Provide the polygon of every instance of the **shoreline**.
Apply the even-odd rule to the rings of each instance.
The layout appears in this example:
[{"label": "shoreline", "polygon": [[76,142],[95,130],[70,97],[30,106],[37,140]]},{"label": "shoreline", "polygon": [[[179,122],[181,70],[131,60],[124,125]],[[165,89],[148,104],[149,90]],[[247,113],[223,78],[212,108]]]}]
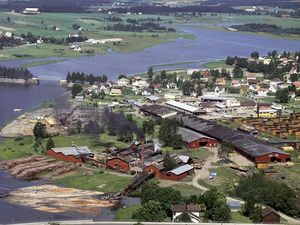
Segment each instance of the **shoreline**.
[{"label": "shoreline", "polygon": [[14,84],[31,85],[38,85],[40,82],[41,81],[37,78],[26,79],[22,79],[16,78],[18,79],[8,78],[0,78],[0,83],[7,84]]}]

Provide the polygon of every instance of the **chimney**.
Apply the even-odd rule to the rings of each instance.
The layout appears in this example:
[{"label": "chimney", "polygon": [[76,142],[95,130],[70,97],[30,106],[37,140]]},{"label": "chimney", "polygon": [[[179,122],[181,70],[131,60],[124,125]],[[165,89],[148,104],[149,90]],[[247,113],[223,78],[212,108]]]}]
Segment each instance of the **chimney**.
[{"label": "chimney", "polygon": [[141,166],[143,170],[144,167],[144,138],[142,138],[141,143]]}]

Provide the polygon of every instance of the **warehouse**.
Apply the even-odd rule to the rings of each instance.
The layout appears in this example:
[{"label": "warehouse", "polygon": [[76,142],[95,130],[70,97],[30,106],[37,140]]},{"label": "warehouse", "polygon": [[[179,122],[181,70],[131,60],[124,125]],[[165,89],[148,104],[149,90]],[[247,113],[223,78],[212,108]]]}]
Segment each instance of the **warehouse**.
[{"label": "warehouse", "polygon": [[233,144],[236,150],[242,155],[247,158],[251,161],[257,164],[261,163],[280,162],[287,162],[291,160],[291,156],[283,151],[277,148],[270,146],[263,142],[258,140],[252,136],[248,135],[241,131],[236,130],[220,125],[215,122],[202,119],[190,116],[184,116],[176,118],[182,120],[185,127],[199,133],[215,139],[222,142],[225,141]]},{"label": "warehouse", "polygon": [[213,147],[217,146],[218,143],[216,139],[209,137],[198,132],[193,131],[189,129],[181,127],[179,127],[178,130],[178,134],[180,134],[182,138],[182,140],[186,145],[189,148],[209,147]]},{"label": "warehouse", "polygon": [[154,173],[154,176],[158,178],[166,180],[179,181],[194,173],[194,167],[188,164],[180,165],[180,166],[169,171],[165,171],[165,169],[162,161],[162,163],[155,164],[151,164],[145,167],[144,170],[146,172],[150,173]]},{"label": "warehouse", "polygon": [[154,116],[160,118],[164,119],[167,118],[175,117],[177,113],[176,111],[171,109],[168,107],[160,105],[152,104],[154,105],[144,105],[141,107],[141,111],[146,115]]},{"label": "warehouse", "polygon": [[167,105],[172,108],[173,108],[178,111],[181,112],[188,114],[195,115],[205,114],[206,112],[203,110],[197,107],[192,106],[187,104],[172,100],[171,100],[167,102],[166,101],[166,106]]},{"label": "warehouse", "polygon": [[48,155],[61,160],[74,163],[79,163],[86,162],[84,161],[88,158],[93,158],[94,156],[94,154],[89,150],[87,146],[82,146],[80,147],[70,147],[52,148],[48,150],[47,151],[47,155]]}]

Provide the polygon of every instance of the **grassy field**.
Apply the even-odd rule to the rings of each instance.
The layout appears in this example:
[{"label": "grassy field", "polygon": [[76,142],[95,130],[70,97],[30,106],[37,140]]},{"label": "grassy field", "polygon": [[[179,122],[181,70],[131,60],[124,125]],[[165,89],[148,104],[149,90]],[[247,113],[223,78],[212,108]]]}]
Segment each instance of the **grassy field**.
[{"label": "grassy field", "polygon": [[101,171],[99,172],[95,172],[91,174],[79,173],[74,174],[57,179],[53,180],[56,183],[63,186],[88,190],[92,190],[104,192],[117,192],[123,190],[128,184],[131,180],[133,178],[129,177],[119,176]]},{"label": "grassy field", "polygon": [[220,60],[218,61],[214,61],[202,64],[202,66],[210,69],[223,68],[233,68],[233,66],[227,65],[225,62],[225,60]]},{"label": "grassy field", "polygon": [[246,217],[244,216],[239,212],[233,212],[232,211],[231,216],[230,222],[233,223],[252,223],[252,221],[248,218],[250,217]]},{"label": "grassy field", "polygon": [[184,184],[178,184],[171,187],[173,188],[180,191],[181,195],[184,197],[188,197],[193,195],[197,195],[198,196],[202,194],[202,191],[192,186]]},{"label": "grassy field", "polygon": [[115,219],[119,221],[133,221],[132,216],[133,212],[139,208],[141,206],[139,205],[132,205],[134,206],[124,207],[126,208],[121,208],[117,210],[115,215]]},{"label": "grassy field", "polygon": [[[101,44],[90,44],[84,43],[81,47],[86,50],[94,50],[96,55],[106,53],[108,49],[120,52],[129,52],[142,50],[142,49],[174,40],[179,37],[194,38],[188,34],[169,32],[128,32],[110,31],[103,29],[106,25],[115,23],[107,20],[108,15],[96,13],[86,14],[78,14],[70,13],[66,14],[56,13],[42,13],[39,15],[24,15],[16,13],[10,13],[0,12],[0,30],[13,32],[17,35],[26,34],[30,32],[35,35],[40,36],[60,38],[65,38],[71,33],[79,33],[83,36],[94,39],[115,38],[123,38],[123,43],[115,45],[113,43]],[[40,44],[37,46],[30,46],[14,48],[5,48],[0,51],[0,59],[7,59],[16,58],[15,54],[25,55],[23,57],[36,57],[38,58],[50,56],[67,57],[74,57],[84,55],[87,53],[78,53],[70,49],[68,45]],[[133,19],[158,18],[157,16],[151,15],[118,15],[125,22],[128,18]],[[79,24],[85,30],[81,31],[77,31],[72,28],[73,23]],[[170,18],[166,16],[160,16],[161,20],[161,23],[166,23]],[[59,30],[52,29],[55,25]],[[6,21],[8,16],[11,21]]]},{"label": "grassy field", "polygon": [[[73,143],[79,146],[87,146],[91,149],[96,152],[102,152],[106,150],[109,146],[115,146],[120,148],[128,146],[127,144],[119,141],[116,136],[112,136],[105,134],[101,134],[99,138],[99,136],[94,136],[82,134],[76,134],[78,135],[65,136],[61,136],[53,137],[54,142],[56,147],[61,147],[72,146]],[[10,139],[6,139],[0,142],[0,159],[10,159],[19,158],[32,155],[33,154],[44,154],[40,148],[37,152],[33,150],[34,141],[32,137],[24,137],[22,138]],[[43,146],[46,146],[47,139],[43,139]]]},{"label": "grassy field", "polygon": [[208,188],[215,187],[216,187],[221,191],[225,193],[229,193],[234,187],[234,183],[238,182],[239,177],[237,176],[236,171],[233,170],[227,167],[217,167],[219,168],[211,169],[210,168],[210,172],[215,172],[217,173],[217,177],[213,181],[203,180],[199,180],[198,183]]}]

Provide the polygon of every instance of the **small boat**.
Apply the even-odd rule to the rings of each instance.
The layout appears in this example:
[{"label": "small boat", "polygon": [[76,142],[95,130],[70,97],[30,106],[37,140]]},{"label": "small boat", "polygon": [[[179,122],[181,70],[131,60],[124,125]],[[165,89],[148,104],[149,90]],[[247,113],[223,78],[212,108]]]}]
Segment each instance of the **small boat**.
[{"label": "small boat", "polygon": [[23,110],[19,108],[16,108],[12,111],[17,112],[21,112]]}]

